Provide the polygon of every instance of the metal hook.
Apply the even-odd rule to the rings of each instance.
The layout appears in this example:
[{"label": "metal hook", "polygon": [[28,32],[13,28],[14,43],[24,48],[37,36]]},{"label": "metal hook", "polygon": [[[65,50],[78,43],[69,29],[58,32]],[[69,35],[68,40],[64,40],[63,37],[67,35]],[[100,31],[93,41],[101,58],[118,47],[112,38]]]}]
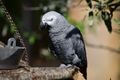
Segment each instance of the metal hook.
[{"label": "metal hook", "polygon": [[13,38],[9,38],[7,45],[7,47],[15,47],[16,45],[16,40]]}]

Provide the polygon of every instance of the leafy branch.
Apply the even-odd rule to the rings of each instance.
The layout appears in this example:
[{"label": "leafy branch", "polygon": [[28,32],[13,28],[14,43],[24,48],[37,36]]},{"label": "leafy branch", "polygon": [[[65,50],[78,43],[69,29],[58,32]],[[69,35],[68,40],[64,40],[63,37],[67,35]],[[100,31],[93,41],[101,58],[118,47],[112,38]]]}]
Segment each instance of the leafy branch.
[{"label": "leafy branch", "polygon": [[[97,9],[98,12],[96,12],[101,14],[101,17],[105,24],[107,28],[110,33],[112,32],[112,24],[111,20],[113,15],[113,13],[120,5],[120,1],[118,0],[119,1],[109,0],[105,1],[101,0],[86,0],[86,2],[87,2],[90,9]],[[89,12],[89,17],[93,16],[94,15],[94,11],[93,10]],[[96,2],[95,6],[94,4],[93,6],[92,1]]]}]

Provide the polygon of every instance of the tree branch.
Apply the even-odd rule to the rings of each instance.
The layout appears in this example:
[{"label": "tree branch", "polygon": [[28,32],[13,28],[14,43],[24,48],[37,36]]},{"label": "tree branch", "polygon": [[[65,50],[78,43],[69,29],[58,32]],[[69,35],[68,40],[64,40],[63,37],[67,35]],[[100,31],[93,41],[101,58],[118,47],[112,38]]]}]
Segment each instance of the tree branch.
[{"label": "tree branch", "polygon": [[0,73],[0,80],[56,80],[67,79],[69,80],[73,78],[73,80],[84,80],[84,79],[78,70],[78,69],[72,67],[68,68],[64,68],[50,67],[38,67],[40,68],[36,67],[32,68],[26,68],[25,67],[21,68],[12,70],[1,70]]},{"label": "tree branch", "polygon": [[89,47],[95,48],[104,49],[114,52],[120,54],[120,50],[119,49],[115,49],[111,47],[102,45],[98,45],[86,42],[86,45]]}]

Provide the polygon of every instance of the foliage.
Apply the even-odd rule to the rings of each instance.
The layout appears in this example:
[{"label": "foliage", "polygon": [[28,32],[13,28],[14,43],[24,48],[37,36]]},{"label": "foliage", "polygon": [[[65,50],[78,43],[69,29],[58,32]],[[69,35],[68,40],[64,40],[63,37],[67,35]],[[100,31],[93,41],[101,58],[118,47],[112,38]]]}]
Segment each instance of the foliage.
[{"label": "foliage", "polygon": [[114,22],[119,25],[120,25],[120,19],[114,19]]},{"label": "foliage", "polygon": [[22,34],[28,39],[29,44],[33,45],[35,43],[39,36],[35,33],[24,32],[26,33]]},{"label": "foliage", "polygon": [[0,17],[3,17],[4,15],[3,9],[1,7],[0,9]]},{"label": "foliage", "polygon": [[[2,29],[1,33],[3,37],[7,36],[9,32],[10,35],[10,33],[13,34],[16,32],[16,24],[19,24],[19,20],[18,22],[16,21],[18,23],[15,24],[10,14],[6,8],[3,2],[0,0],[0,15],[1,19],[4,19],[2,20],[1,21],[1,25],[4,27],[0,29]],[[2,24],[3,23],[5,24]]]},{"label": "foliage", "polygon": [[49,0],[41,0],[39,6],[40,4],[39,8],[40,6],[40,11],[43,13],[47,12],[51,10],[54,10],[60,13],[62,13],[62,14],[66,12],[67,8],[66,6],[67,0],[51,0],[53,1]]},{"label": "foliage", "polygon": [[[67,0],[52,0],[54,1],[47,0],[43,0],[37,1],[37,0],[32,3],[31,4],[32,7],[30,7],[31,11],[33,11],[37,10],[38,13],[40,10],[40,16],[42,16],[42,14],[51,10],[54,10],[59,12],[63,14],[64,13],[65,13],[67,9],[66,4]],[[7,36],[8,36],[9,32],[10,33],[14,34],[15,32],[14,26],[11,26],[5,17],[5,13],[2,7],[1,6],[3,5],[0,5],[0,17],[1,17],[6,20],[2,22],[6,22],[2,25],[2,29],[1,27],[0,30],[2,33],[1,32],[2,37]],[[24,34],[24,38],[25,36],[27,40],[28,38],[28,42],[32,45],[36,42],[37,39],[38,41],[39,37],[37,32],[36,34],[36,30],[33,30],[32,34],[31,32],[26,32],[28,31],[24,32],[23,36]],[[6,8],[9,10],[9,12],[11,7],[12,10],[15,10],[14,13],[16,10],[17,12],[17,13],[15,13],[12,14],[15,14],[14,17],[12,16],[13,19],[15,17],[14,21],[15,19],[15,23],[17,26],[15,27],[19,27],[20,25],[20,21],[21,23],[20,17],[19,19],[15,18],[17,17],[17,14],[18,13],[23,13],[19,11],[17,11],[18,10],[16,8],[12,9],[11,6],[9,9],[9,7]],[[22,3],[14,3],[19,5],[19,7],[23,7],[21,6],[20,5]],[[7,3],[10,1],[7,2],[6,0],[5,3]],[[36,7],[36,4],[40,4],[38,5]],[[13,4],[12,2],[10,5]],[[8,13],[10,14],[11,12]],[[14,2],[14,0],[12,1]],[[31,2],[30,0],[29,2]],[[6,4],[8,5],[10,4]],[[6,5],[4,6],[6,7]]]},{"label": "foliage", "polygon": [[[105,24],[109,32],[112,32],[112,25],[111,21],[113,14],[113,13],[117,8],[118,7],[120,6],[120,0],[87,0],[85,1],[89,4],[88,5],[92,10],[93,8],[93,10],[89,12],[89,16],[93,16],[94,13],[100,13],[101,15],[101,17]],[[94,5],[92,5],[92,1],[96,2],[96,4]],[[94,9],[98,9],[94,11],[93,12]],[[96,11],[98,12],[95,12]]]}]

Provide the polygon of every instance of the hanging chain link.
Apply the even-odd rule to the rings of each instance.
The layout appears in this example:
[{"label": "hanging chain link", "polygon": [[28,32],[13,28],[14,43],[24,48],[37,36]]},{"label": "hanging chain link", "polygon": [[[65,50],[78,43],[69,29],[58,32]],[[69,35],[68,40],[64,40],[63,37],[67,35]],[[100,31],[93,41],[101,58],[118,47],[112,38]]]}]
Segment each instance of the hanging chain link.
[{"label": "hanging chain link", "polygon": [[25,47],[24,53],[25,59],[24,58],[25,62],[24,64],[27,66],[28,66],[28,56],[26,47],[23,39],[21,35],[20,34],[20,33],[17,28],[16,25],[13,20],[6,8],[3,3],[2,0],[0,0],[0,7],[2,8],[4,15],[5,13],[6,18],[10,24],[10,26],[11,26],[15,29],[13,29],[15,33],[14,33],[18,39],[19,39],[21,44],[22,44],[23,47]]}]

